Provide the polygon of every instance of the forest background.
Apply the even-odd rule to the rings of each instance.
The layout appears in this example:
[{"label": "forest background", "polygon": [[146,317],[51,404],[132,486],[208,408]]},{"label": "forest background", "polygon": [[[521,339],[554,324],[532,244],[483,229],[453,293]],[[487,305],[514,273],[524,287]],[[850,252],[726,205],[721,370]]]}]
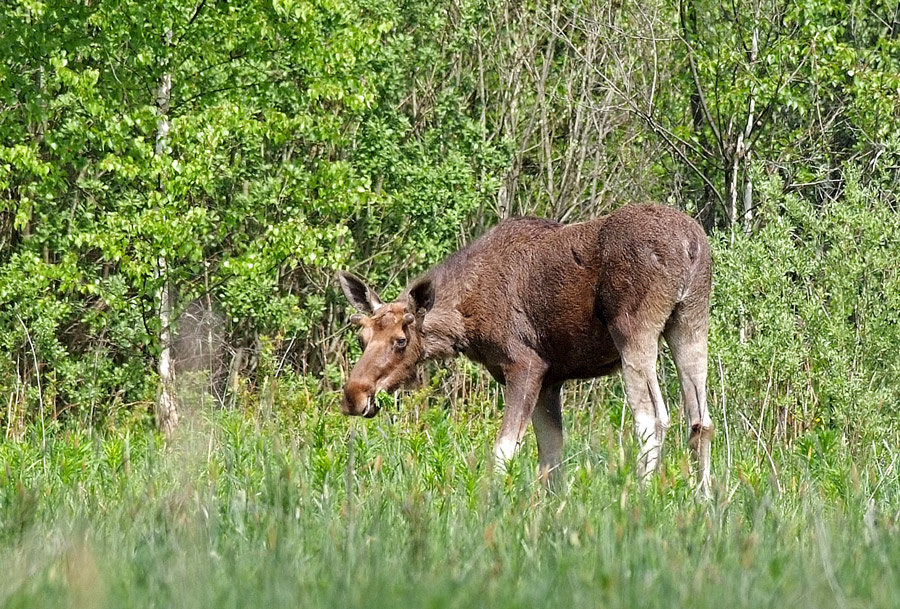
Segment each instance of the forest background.
[{"label": "forest background", "polygon": [[[332,416],[343,376],[359,352],[346,323],[349,311],[333,276],[337,269],[351,269],[394,297],[407,281],[506,217],[531,213],[570,222],[596,217],[629,202],[657,202],[684,210],[702,223],[713,242],[715,265],[709,390],[729,473],[739,437],[755,444],[758,477],[782,491],[781,462],[766,448],[778,444],[807,456],[837,445],[846,457],[887,449],[882,471],[893,475],[900,369],[900,5],[879,0],[624,1],[386,0],[159,1],[19,0],[0,7],[0,409],[7,461],[4,514],[29,513],[27,458],[46,461],[56,438],[114,438],[115,470],[122,469],[132,433],[170,439],[194,411],[250,413],[312,430],[325,420],[332,438],[347,441],[347,423]],[[450,410],[470,426],[503,401],[477,367],[459,361],[415,394],[412,409]],[[586,383],[566,398],[574,417],[587,416],[593,399],[618,423],[622,389],[614,380]],[[679,399],[668,359],[662,369],[673,411]],[[349,462],[324,449],[339,473]]]},{"label": "forest background", "polygon": [[628,202],[653,201],[681,208],[701,220],[716,245],[713,349],[736,408],[765,394],[783,426],[797,432],[817,425],[870,428],[897,403],[900,333],[898,199],[900,60],[898,6],[876,2],[571,2],[316,2],[228,3],[20,2],[5,6],[0,24],[0,383],[6,436],[16,437],[36,417],[95,426],[153,414],[161,384],[160,358],[172,358],[164,375],[201,370],[220,403],[233,407],[249,393],[271,401],[278,380],[287,376],[330,396],[347,365],[346,304],[335,288],[335,269],[352,269],[392,295],[409,279],[505,217],[532,213],[571,222],[597,216]]}]

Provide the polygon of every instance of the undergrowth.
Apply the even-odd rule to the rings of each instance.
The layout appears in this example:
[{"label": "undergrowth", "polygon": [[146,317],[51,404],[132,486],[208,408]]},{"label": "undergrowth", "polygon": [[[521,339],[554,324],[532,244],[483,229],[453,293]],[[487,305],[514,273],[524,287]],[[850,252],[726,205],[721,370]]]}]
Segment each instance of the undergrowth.
[{"label": "undergrowth", "polygon": [[53,428],[42,431],[33,425],[25,441],[0,443],[0,607],[473,607],[567,606],[646,607],[761,607],[765,606],[892,607],[900,597],[898,523],[897,433],[886,433],[883,443],[856,446],[821,431],[776,446],[735,421],[717,434],[714,454],[715,498],[706,502],[695,499],[683,431],[674,421],[661,474],[643,489],[636,482],[628,419],[623,429],[615,382],[608,398],[590,405],[578,390],[566,395],[567,493],[551,495],[535,481],[536,448],[530,436],[506,476],[491,475],[487,457],[500,418],[494,400],[484,396],[456,406],[423,390],[371,421],[343,419],[328,398],[318,401],[280,396],[271,412],[238,413],[197,407],[169,446],[140,424],[111,431]]}]

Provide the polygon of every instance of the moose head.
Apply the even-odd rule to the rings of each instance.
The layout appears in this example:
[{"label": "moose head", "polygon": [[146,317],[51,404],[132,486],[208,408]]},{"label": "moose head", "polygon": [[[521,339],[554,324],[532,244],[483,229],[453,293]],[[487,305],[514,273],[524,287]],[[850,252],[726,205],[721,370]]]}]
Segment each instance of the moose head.
[{"label": "moose head", "polygon": [[339,272],[338,278],[343,292],[353,307],[361,312],[351,316],[350,322],[360,328],[360,338],[363,354],[352,370],[345,386],[341,409],[344,414],[374,417],[378,411],[374,396],[380,391],[391,392],[401,388],[414,386],[419,381],[419,364],[423,361],[424,349],[423,319],[434,303],[432,282],[426,278],[418,280],[396,301],[385,304],[378,295],[359,278],[347,272]]}]

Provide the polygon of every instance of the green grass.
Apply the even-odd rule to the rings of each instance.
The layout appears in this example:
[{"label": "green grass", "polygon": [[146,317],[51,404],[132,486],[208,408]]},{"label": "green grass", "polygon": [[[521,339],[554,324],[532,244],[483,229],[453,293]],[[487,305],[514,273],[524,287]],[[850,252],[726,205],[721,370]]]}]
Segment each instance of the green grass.
[{"label": "green grass", "polygon": [[329,405],[284,401],[271,413],[193,412],[170,447],[143,427],[94,433],[50,427],[45,454],[41,454],[41,427],[31,428],[25,441],[0,443],[0,606],[7,607],[783,607],[896,607],[900,596],[898,441],[887,430],[882,442],[864,446],[826,430],[788,443],[762,442],[738,423],[717,435],[715,449],[716,498],[698,503],[691,486],[680,418],[674,420],[662,475],[644,489],[635,483],[632,448],[615,398],[591,410],[572,397],[566,416],[569,491],[563,496],[550,495],[534,483],[535,450],[532,437],[505,477],[491,476],[486,460],[500,418],[492,401],[482,396],[463,410],[420,394],[370,421],[344,419]]}]

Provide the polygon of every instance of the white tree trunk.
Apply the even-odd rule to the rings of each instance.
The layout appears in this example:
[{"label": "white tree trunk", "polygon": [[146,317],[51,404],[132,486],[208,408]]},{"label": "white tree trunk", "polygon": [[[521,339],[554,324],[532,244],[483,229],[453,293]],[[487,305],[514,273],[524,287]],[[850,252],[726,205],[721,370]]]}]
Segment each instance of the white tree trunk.
[{"label": "white tree trunk", "polygon": [[[751,146],[751,138],[755,117],[755,100],[751,91],[749,102],[748,117],[744,134],[744,165],[745,169],[744,174],[743,210],[744,232],[750,234],[753,218],[753,186],[751,172],[752,155]],[[759,6],[758,3],[751,45],[751,65],[756,63],[758,55],[758,47],[759,31],[758,27],[759,15]]]},{"label": "white tree trunk", "polygon": [[[175,384],[175,371],[172,355],[172,333],[171,329],[173,300],[172,287],[168,280],[168,267],[165,255],[159,255],[156,272],[160,287],[157,294],[161,330],[160,337],[161,350],[158,369],[160,385],[156,408],[156,419],[158,427],[162,430],[167,438],[171,436],[179,421]],[[170,123],[168,114],[170,105],[172,82],[171,74],[167,72],[162,75],[156,97],[158,116],[155,152],[157,156],[165,154],[170,128]],[[172,30],[167,30],[165,36],[167,45],[172,43]],[[163,66],[167,64],[169,60],[163,59]],[[164,188],[160,179],[159,190]]]},{"label": "white tree trunk", "polygon": [[[739,217],[743,225],[743,229],[746,234],[750,234],[753,217],[753,186],[751,173],[752,155],[751,147],[755,115],[755,99],[752,89],[749,93],[747,119],[744,129],[738,133],[731,172],[729,217],[732,229],[732,243]],[[749,59],[751,67],[756,63],[758,54],[758,26],[754,26]],[[743,174],[743,189],[739,196],[740,185],[739,178]],[[743,210],[739,212],[738,201],[740,195]]]},{"label": "white tree trunk", "polygon": [[158,427],[163,431],[167,438],[171,436],[179,420],[175,387],[175,372],[172,355],[172,343],[171,320],[172,314],[171,287],[166,280],[167,272],[166,260],[164,256],[160,256],[158,260],[157,272],[163,282],[158,292],[159,307],[159,317],[161,326],[160,341],[162,347],[159,359],[158,371],[160,379],[160,386],[156,409],[156,418]]}]

